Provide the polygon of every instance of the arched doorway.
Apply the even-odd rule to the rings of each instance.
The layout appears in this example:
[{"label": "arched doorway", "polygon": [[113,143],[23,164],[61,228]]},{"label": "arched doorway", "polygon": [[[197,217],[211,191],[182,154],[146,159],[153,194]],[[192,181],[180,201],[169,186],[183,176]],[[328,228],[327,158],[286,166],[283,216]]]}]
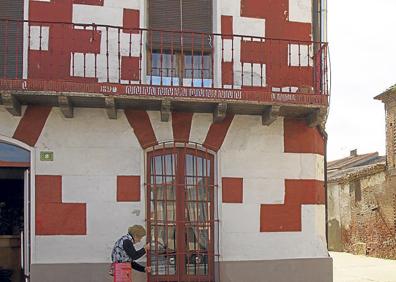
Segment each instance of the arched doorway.
[{"label": "arched doorway", "polygon": [[152,268],[152,272],[148,281],[214,281],[216,253],[215,248],[215,215],[216,195],[214,155],[206,149],[196,144],[179,144],[173,143],[156,146],[147,155],[147,200],[148,240],[151,244],[151,250],[148,256],[148,261]]},{"label": "arched doorway", "polygon": [[15,140],[0,136],[0,222],[0,237],[2,249],[0,251],[6,256],[0,256],[0,260],[5,258],[0,264],[3,268],[2,275],[11,275],[13,281],[29,281],[30,265],[30,216],[31,208],[30,203],[31,193],[30,188],[31,148]]}]

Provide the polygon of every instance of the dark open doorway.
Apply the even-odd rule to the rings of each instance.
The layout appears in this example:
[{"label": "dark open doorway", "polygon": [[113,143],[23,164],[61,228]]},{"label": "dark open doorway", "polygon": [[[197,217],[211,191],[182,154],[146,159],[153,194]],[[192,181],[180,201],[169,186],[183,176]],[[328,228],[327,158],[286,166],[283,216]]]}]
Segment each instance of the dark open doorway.
[{"label": "dark open doorway", "polygon": [[21,234],[24,229],[24,176],[25,168],[0,168],[0,250],[0,281],[9,281],[16,282],[23,281],[22,267],[21,262]]},{"label": "dark open doorway", "polygon": [[29,204],[30,200],[29,172],[30,162],[30,152],[27,150],[9,143],[0,141],[0,281],[5,282],[9,281],[16,282],[27,281],[29,276],[30,256],[30,208]]}]

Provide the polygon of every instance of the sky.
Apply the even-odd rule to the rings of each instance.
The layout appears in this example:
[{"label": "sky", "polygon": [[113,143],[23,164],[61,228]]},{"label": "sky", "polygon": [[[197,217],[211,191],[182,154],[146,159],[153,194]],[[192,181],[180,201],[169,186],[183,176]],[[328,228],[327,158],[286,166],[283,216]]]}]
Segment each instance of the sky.
[{"label": "sky", "polygon": [[357,149],[359,154],[378,151],[381,155],[385,155],[385,114],[383,102],[372,99],[396,83],[396,0],[328,0],[328,39],[330,48],[331,70],[331,80],[332,84],[330,110],[326,128],[328,135],[328,161],[349,156],[350,150]]}]

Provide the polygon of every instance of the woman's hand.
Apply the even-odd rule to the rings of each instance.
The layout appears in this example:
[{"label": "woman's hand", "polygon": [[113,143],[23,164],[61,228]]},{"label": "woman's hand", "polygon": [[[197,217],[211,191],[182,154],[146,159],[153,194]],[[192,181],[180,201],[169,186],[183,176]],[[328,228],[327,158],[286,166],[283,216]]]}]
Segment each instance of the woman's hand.
[{"label": "woman's hand", "polygon": [[146,266],[145,269],[146,274],[147,273],[151,273],[151,267],[150,266]]},{"label": "woman's hand", "polygon": [[150,249],[150,245],[148,242],[144,247],[144,248],[147,253]]}]

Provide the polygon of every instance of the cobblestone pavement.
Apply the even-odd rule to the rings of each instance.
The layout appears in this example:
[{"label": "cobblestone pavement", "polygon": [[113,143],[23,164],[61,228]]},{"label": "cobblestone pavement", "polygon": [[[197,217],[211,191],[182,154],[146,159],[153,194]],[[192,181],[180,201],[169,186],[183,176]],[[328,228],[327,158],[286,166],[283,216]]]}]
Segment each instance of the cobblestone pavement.
[{"label": "cobblestone pavement", "polygon": [[390,260],[380,259],[362,256],[358,256],[345,253],[329,252],[333,260],[334,278],[334,282],[396,282],[396,261]]}]

